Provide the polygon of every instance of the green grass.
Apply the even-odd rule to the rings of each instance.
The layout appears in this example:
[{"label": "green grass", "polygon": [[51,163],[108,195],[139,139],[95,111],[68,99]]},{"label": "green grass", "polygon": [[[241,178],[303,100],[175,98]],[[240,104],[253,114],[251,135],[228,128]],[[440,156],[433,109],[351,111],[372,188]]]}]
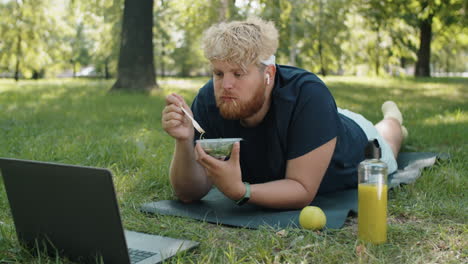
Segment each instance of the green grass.
[{"label": "green grass", "polygon": [[[412,79],[329,77],[325,81],[335,96],[339,106],[361,113],[375,123],[381,118],[380,107],[383,100],[394,99],[401,107],[410,136],[402,151],[427,151],[444,152],[451,155],[451,160],[426,170],[416,184],[400,187],[389,193],[389,242],[383,245],[362,244],[357,239],[356,218],[350,218],[343,229],[314,232],[298,229],[287,229],[284,234],[268,228],[253,230],[225,227],[177,217],[142,215],[138,208],[144,202],[174,198],[168,179],[168,170],[174,141],[161,129],[160,119],[166,93],[177,91],[190,101],[206,79],[165,79],[161,81],[162,89],[149,95],[126,93],[107,93],[112,81],[86,80],[70,80],[14,81],[0,80],[0,156],[111,168],[114,173],[118,199],[125,228],[133,230],[199,241],[201,247],[189,252],[184,252],[169,260],[170,263],[468,263],[467,193],[468,147],[468,80],[462,78]],[[4,188],[0,177],[0,263],[70,263],[66,260],[50,258],[42,254],[34,257],[19,247]]]}]

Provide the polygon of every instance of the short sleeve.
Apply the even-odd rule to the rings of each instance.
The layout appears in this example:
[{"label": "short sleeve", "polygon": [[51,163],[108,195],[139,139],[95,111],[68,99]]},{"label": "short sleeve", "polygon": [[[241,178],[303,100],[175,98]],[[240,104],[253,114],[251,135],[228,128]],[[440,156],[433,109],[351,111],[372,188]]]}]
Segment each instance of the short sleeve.
[{"label": "short sleeve", "polygon": [[[202,120],[202,117],[206,116],[206,112],[204,108],[203,109],[203,105],[200,101],[199,93],[194,99],[192,103],[191,109],[193,113],[194,117],[194,118],[199,124],[202,128],[206,129],[207,122],[205,121],[207,120]],[[198,139],[200,138],[200,134],[197,130],[193,130],[195,131],[194,140]]]},{"label": "short sleeve", "polygon": [[337,136],[339,132],[339,118],[335,101],[327,87],[323,83],[313,82],[306,82],[301,89],[297,101],[295,110],[293,114],[288,133],[287,159],[290,160],[304,155],[326,143]]}]

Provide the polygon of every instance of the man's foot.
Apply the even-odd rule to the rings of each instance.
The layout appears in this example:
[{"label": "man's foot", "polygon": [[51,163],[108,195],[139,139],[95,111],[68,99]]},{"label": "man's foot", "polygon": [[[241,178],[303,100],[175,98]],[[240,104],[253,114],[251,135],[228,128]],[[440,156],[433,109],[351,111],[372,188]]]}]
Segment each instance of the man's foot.
[{"label": "man's foot", "polygon": [[381,108],[383,113],[384,119],[389,118],[393,118],[399,121],[400,125],[404,124],[403,123],[403,118],[401,113],[397,105],[392,101],[387,101],[383,103]]}]

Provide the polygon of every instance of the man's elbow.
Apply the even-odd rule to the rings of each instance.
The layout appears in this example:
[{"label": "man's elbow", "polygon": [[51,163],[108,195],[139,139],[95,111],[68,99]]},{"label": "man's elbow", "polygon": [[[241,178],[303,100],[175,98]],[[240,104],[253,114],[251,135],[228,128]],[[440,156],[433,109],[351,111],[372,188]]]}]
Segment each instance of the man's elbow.
[{"label": "man's elbow", "polygon": [[306,201],[300,201],[296,203],[295,208],[296,209],[300,210],[304,208],[305,207],[310,205],[312,201],[309,202],[308,200]]},{"label": "man's elbow", "polygon": [[206,192],[185,192],[175,191],[175,195],[179,201],[180,200],[183,203],[192,203],[198,201],[200,201],[206,194]]},{"label": "man's elbow", "polygon": [[194,202],[201,199],[204,195],[202,191],[196,188],[190,187],[185,184],[177,184],[177,182],[171,182],[171,184],[173,192],[177,199],[184,203],[189,203]]},{"label": "man's elbow", "polygon": [[179,198],[178,200],[183,203],[185,204],[189,204],[194,202],[199,200],[187,199],[183,199]]},{"label": "man's elbow", "polygon": [[185,204],[187,204],[195,202],[201,200],[201,196],[200,198],[196,198],[187,196],[179,195],[176,194],[177,199],[181,202]]},{"label": "man's elbow", "polygon": [[310,205],[313,201],[316,195],[316,192],[307,192],[301,200],[297,202],[297,209],[301,209],[305,207]]},{"label": "man's elbow", "polygon": [[183,193],[175,192],[175,195],[176,199],[183,203],[191,203],[201,199],[196,199],[196,197],[193,197],[189,195]]}]

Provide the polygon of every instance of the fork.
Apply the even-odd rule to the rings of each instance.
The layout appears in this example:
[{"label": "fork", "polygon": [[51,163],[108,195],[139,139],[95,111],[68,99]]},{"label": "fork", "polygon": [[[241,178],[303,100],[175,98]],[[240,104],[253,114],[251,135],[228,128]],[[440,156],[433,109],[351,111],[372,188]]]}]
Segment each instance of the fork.
[{"label": "fork", "polygon": [[183,111],[186,116],[188,116],[192,123],[194,127],[200,134],[204,134],[205,132],[206,131],[202,128],[201,127],[195,119],[181,106],[179,106],[182,111]]}]

